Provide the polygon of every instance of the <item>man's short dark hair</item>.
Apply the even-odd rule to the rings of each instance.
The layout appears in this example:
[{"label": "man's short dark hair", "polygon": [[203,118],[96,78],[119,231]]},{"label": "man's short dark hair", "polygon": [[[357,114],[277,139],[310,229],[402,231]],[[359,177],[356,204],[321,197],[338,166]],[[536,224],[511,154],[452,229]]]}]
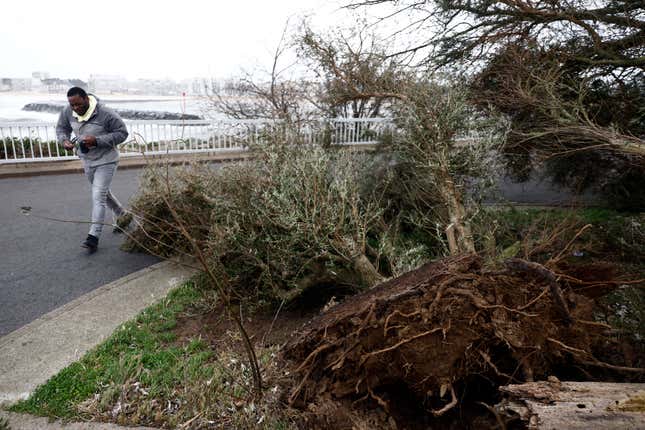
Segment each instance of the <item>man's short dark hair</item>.
[{"label": "man's short dark hair", "polygon": [[82,97],[83,98],[87,98],[88,96],[86,92],[83,88],[77,87],[73,87],[69,89],[67,93],[67,97],[71,97],[77,95]]}]

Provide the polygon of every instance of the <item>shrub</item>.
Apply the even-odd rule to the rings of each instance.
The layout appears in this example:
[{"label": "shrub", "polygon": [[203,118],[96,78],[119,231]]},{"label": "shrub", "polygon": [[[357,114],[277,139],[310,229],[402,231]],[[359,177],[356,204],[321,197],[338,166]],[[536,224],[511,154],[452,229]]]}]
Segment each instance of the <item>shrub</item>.
[{"label": "shrub", "polygon": [[324,149],[319,147],[274,145],[257,151],[257,157],[252,161],[225,165],[218,169],[205,165],[192,165],[172,170],[151,166],[142,180],[142,192],[133,204],[133,211],[139,215],[139,227],[125,245],[128,249],[143,249],[166,256],[175,253],[191,253],[191,243],[182,235],[169,207],[173,207],[182,223],[215,268],[222,266],[239,296],[271,301],[292,300],[310,288],[325,287],[349,290],[373,285],[391,272],[393,254],[378,246],[389,231],[382,217],[386,204],[364,185],[364,178],[370,175],[369,156],[347,150]]},{"label": "shrub", "polygon": [[38,158],[61,155],[71,155],[71,152],[67,152],[64,148],[55,141],[44,141],[39,138],[23,137],[25,138],[11,137],[6,137],[0,140],[0,159],[7,159]]}]

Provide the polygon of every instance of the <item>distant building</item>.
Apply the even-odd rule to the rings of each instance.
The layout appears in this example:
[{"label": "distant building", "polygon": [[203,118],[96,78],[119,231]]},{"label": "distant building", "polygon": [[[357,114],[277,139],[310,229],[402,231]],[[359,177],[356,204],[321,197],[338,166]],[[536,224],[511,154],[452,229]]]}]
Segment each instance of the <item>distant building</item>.
[{"label": "distant building", "polygon": [[82,88],[87,91],[89,90],[88,83],[79,79],[69,79],[68,81],[70,85],[70,87],[78,87]]},{"label": "distant building", "polygon": [[203,96],[208,95],[210,90],[214,92],[220,91],[219,90],[220,85],[218,81],[214,79],[202,78],[195,78],[191,79],[188,79],[183,82],[186,89],[186,94],[194,96]]},{"label": "distant building", "polygon": [[80,87],[86,90],[88,89],[87,83],[79,79],[69,79],[51,78],[46,79],[42,79],[41,82],[46,91],[50,93],[64,93],[70,88],[75,86]]},{"label": "distant building", "polygon": [[40,71],[36,71],[32,72],[32,79],[37,79],[39,80],[48,79],[50,78],[50,74],[48,72]]},{"label": "distant building", "polygon": [[0,78],[0,91],[23,91],[30,91],[32,87],[32,82],[30,78]]},{"label": "distant building", "polygon": [[88,82],[90,91],[96,93],[122,93],[128,91],[129,85],[127,81],[123,76],[115,75],[91,75]]},{"label": "distant building", "polygon": [[50,79],[50,73],[43,71],[33,71],[31,77],[31,91],[36,92],[43,92],[47,91],[47,87],[42,81],[46,79]]},{"label": "distant building", "polygon": [[60,93],[66,91],[68,87],[67,82],[62,80],[58,78],[48,78],[41,81],[45,88],[47,92],[52,93]]}]

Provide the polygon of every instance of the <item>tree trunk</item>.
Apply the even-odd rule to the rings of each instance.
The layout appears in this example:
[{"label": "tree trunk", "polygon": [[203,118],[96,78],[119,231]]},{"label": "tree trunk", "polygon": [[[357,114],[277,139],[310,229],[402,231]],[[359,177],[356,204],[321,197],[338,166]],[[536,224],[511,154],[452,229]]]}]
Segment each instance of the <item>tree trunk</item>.
[{"label": "tree trunk", "polygon": [[474,253],[475,249],[474,241],[470,224],[467,220],[466,210],[463,204],[463,195],[457,188],[454,183],[453,179],[447,168],[447,160],[441,158],[439,170],[436,176],[438,182],[436,185],[447,208],[450,222],[446,229],[450,230],[447,234],[454,234],[454,242],[456,242],[456,249],[450,249],[452,255],[463,252]]},{"label": "tree trunk", "polygon": [[500,391],[509,397],[495,407],[502,417],[517,416],[528,425],[528,429],[535,430],[559,429],[582,430],[592,429],[597,430],[645,429],[645,384],[631,383],[575,382],[559,382],[554,377],[553,381],[532,382],[519,385],[511,385],[500,387]]},{"label": "tree trunk", "polygon": [[374,266],[364,254],[361,254],[354,258],[353,263],[354,268],[356,272],[359,276],[364,284],[370,287],[374,286],[383,281],[384,278],[378,272]]}]

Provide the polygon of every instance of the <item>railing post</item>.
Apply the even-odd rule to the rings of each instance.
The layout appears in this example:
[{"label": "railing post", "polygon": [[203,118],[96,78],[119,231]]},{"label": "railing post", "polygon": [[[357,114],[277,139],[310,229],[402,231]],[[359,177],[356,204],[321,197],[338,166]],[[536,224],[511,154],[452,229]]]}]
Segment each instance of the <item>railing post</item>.
[{"label": "railing post", "polygon": [[4,159],[7,160],[9,159],[9,155],[7,151],[7,146],[3,130],[0,126],[0,139],[2,139],[4,151],[3,153],[4,155]]}]

